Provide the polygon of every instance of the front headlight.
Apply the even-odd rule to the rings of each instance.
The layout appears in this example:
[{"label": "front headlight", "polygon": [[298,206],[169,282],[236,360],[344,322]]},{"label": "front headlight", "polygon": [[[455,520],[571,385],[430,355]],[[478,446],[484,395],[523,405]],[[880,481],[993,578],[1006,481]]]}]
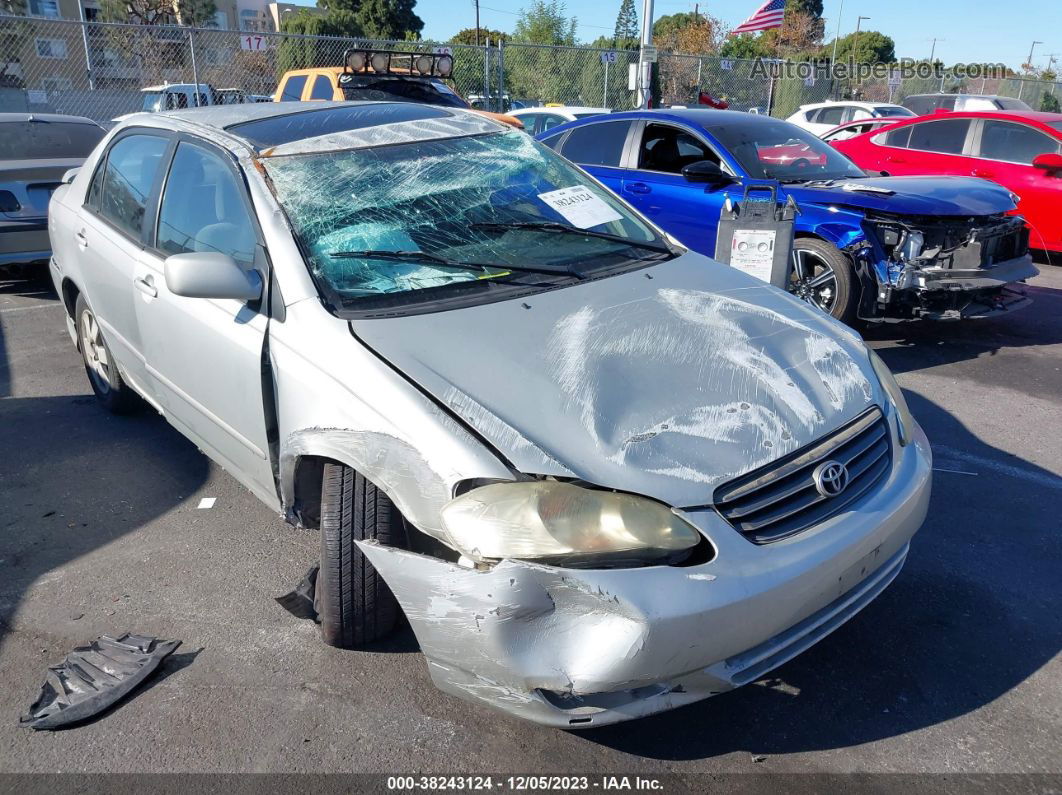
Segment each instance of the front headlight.
[{"label": "front headlight", "polygon": [[452,500],[441,510],[442,523],[453,547],[472,560],[512,558],[569,561],[589,558],[616,562],[631,561],[644,563],[667,558],[675,553],[695,546],[702,540],[697,531],[662,504],[633,495],[593,490],[557,481],[536,481],[492,484],[477,488]]},{"label": "front headlight", "polygon": [[915,426],[915,421],[910,411],[902,392],[895,378],[885,363],[873,350],[868,347],[867,351],[874,370],[894,409],[897,417],[899,444],[904,447],[910,441],[912,432]]}]

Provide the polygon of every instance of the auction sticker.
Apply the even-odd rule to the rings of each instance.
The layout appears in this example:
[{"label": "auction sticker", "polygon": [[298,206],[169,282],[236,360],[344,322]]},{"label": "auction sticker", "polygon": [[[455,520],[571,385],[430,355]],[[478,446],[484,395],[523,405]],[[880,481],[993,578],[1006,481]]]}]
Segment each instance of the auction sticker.
[{"label": "auction sticker", "polygon": [[771,279],[776,235],[774,230],[739,230],[733,233],[730,265],[756,278],[769,283]]},{"label": "auction sticker", "polygon": [[592,191],[583,185],[578,185],[538,194],[539,198],[559,213],[576,228],[585,229],[614,221],[621,220],[622,216],[613,209]]}]

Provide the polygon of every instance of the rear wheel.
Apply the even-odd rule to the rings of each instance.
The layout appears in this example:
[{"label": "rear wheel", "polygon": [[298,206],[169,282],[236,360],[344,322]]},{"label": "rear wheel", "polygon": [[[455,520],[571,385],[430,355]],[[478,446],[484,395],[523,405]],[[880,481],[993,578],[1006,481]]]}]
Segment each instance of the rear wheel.
[{"label": "rear wheel", "polygon": [[102,330],[92,310],[88,305],[83,295],[78,295],[75,307],[75,321],[79,345],[82,354],[87,376],[97,399],[107,410],[117,414],[128,413],[137,407],[137,396],[122,378],[115,360],[104,338]]},{"label": "rear wheel", "polygon": [[373,642],[387,635],[395,627],[400,611],[394,595],[354,542],[361,540],[375,540],[386,546],[406,547],[405,530],[401,514],[385,494],[353,469],[339,464],[326,463],[323,475],[321,513],[322,559],[316,585],[316,594],[322,637],[326,644],[343,648],[354,648]]},{"label": "rear wheel", "polygon": [[858,297],[858,291],[853,268],[847,257],[831,244],[814,238],[799,238],[794,241],[792,274],[790,278],[789,291],[798,297],[815,305],[838,320],[851,324],[855,320]]}]

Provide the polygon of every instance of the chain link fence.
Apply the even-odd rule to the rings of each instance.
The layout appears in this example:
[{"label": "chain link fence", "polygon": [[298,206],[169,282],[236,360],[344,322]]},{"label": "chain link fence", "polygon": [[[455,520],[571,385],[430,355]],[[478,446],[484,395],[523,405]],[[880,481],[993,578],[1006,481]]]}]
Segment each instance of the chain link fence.
[{"label": "chain link fence", "polygon": [[[414,51],[446,46],[454,55],[453,87],[477,107],[499,111],[551,103],[620,109],[635,107],[637,93],[631,87],[631,73],[638,60],[638,51],[546,46],[522,43],[458,45],[435,42],[378,41],[168,26],[144,26],[31,17],[0,16],[0,110],[70,113],[103,121],[144,108],[147,93],[143,89],[168,83],[200,84],[200,102],[271,101],[281,76],[289,69],[341,65],[346,48],[372,48]],[[660,52],[655,81],[662,105],[697,106],[700,93],[728,102],[732,109],[787,117],[801,105],[835,99],[900,102],[907,95],[942,91],[993,94],[1019,98],[1038,110],[1062,99],[1062,84],[1019,78],[959,79],[948,74],[923,78],[838,80],[813,74],[803,78],[773,73],[756,61]]]}]

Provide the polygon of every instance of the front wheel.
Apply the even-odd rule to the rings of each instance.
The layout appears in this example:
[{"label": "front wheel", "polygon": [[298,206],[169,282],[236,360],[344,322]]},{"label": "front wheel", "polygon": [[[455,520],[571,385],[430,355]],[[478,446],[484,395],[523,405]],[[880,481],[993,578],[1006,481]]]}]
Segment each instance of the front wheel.
[{"label": "front wheel", "polygon": [[847,257],[831,244],[814,238],[799,238],[794,241],[793,254],[793,267],[789,284],[789,291],[798,297],[816,306],[836,319],[849,324],[855,320],[858,300],[858,289],[853,268]]},{"label": "front wheel", "polygon": [[361,540],[375,540],[386,546],[405,547],[405,529],[401,514],[386,494],[351,468],[336,463],[326,463],[323,472],[321,513],[321,565],[315,586],[322,638],[329,645],[344,648],[355,648],[383,638],[395,627],[400,611],[399,605],[389,588],[354,542]]}]

